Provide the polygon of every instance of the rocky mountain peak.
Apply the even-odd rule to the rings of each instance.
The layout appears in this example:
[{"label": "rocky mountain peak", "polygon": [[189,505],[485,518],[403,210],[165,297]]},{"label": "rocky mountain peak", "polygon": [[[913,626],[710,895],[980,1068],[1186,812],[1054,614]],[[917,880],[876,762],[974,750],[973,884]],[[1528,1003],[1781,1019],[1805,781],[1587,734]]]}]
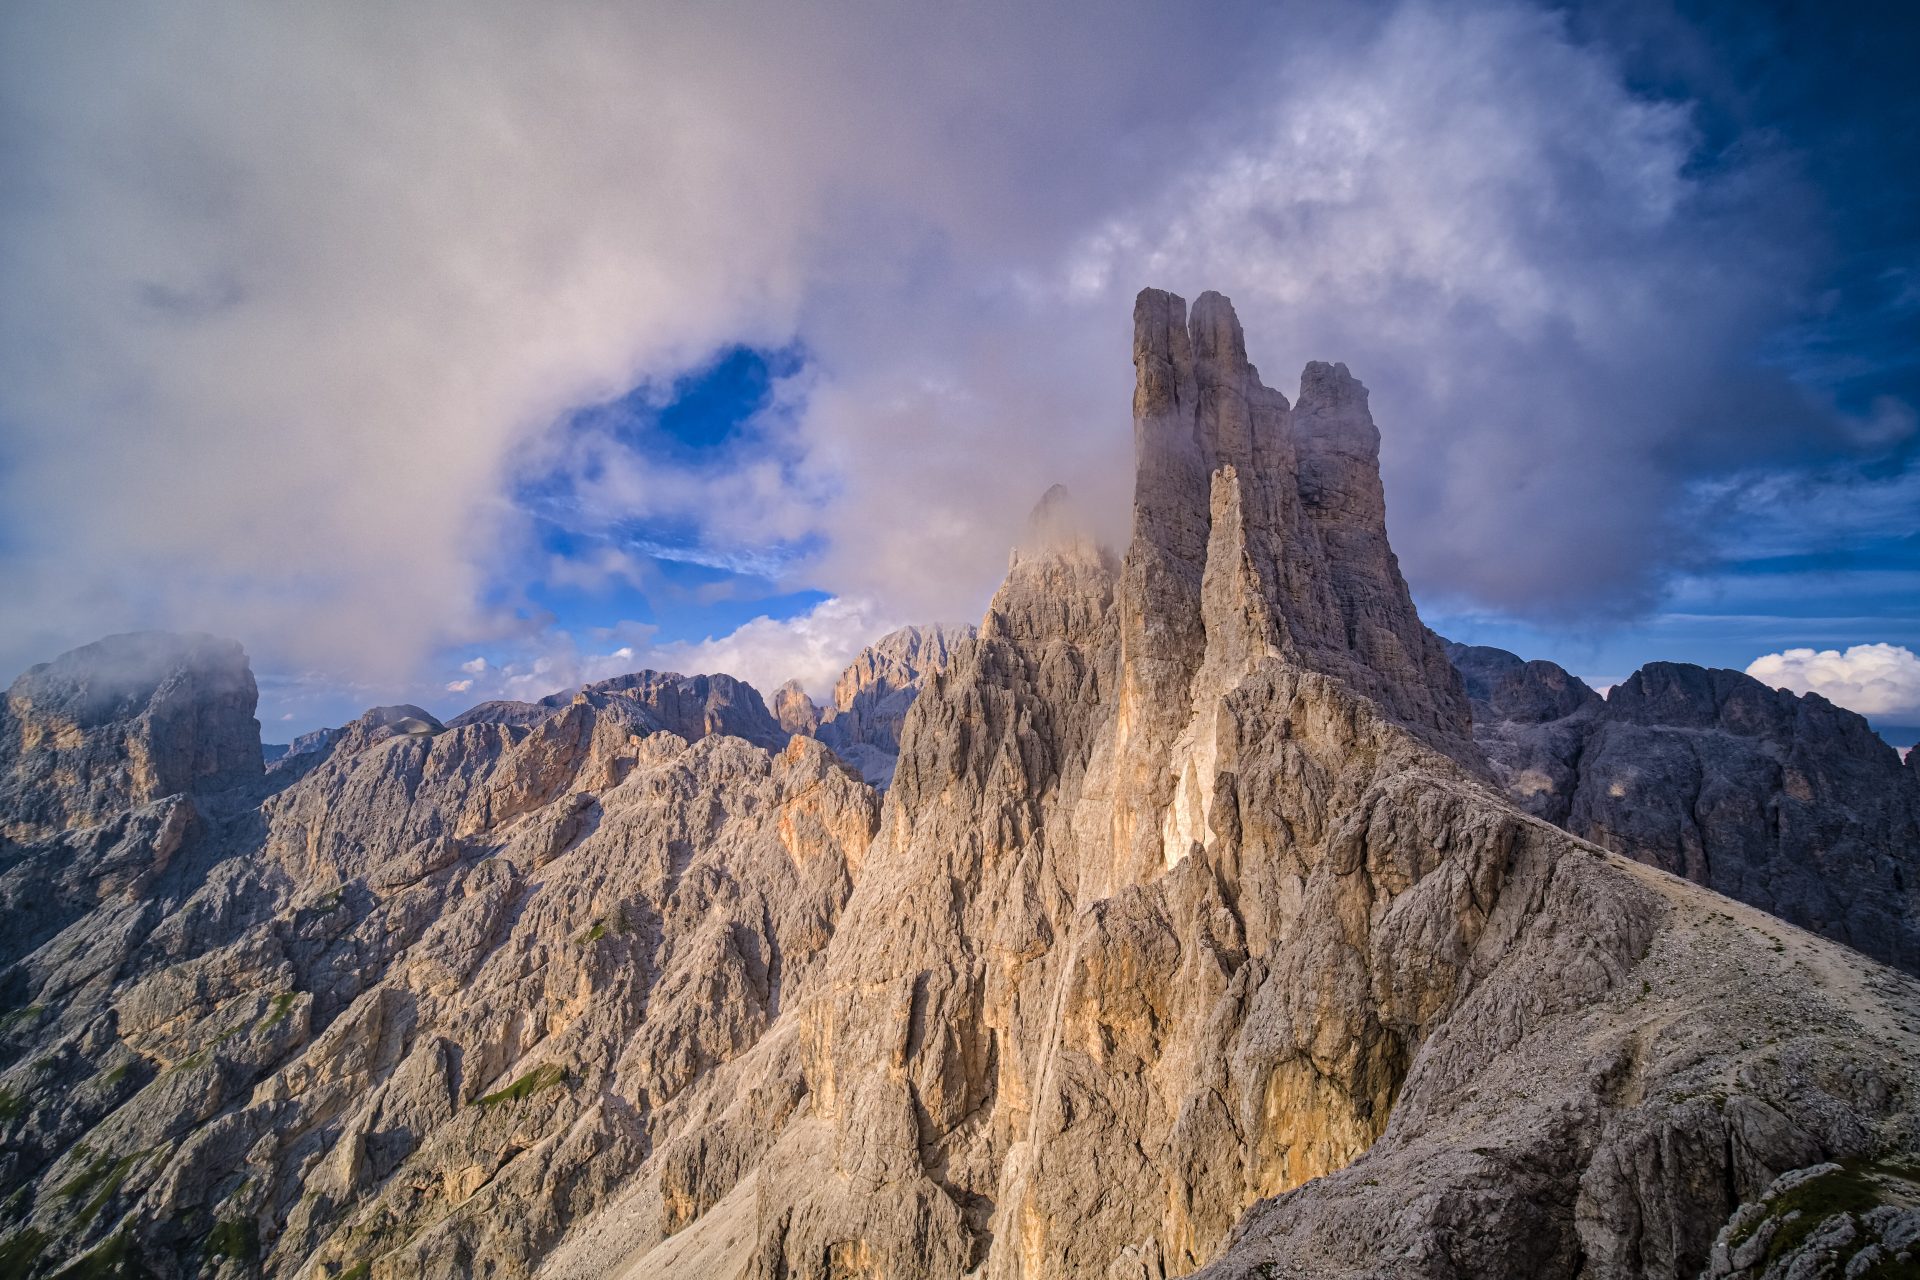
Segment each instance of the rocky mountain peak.
[{"label": "rocky mountain peak", "polygon": [[1863,718],[1820,697],[1771,688],[1741,672],[1670,662],[1649,663],[1601,697],[1551,661],[1526,661],[1497,648],[1449,646],[1473,697],[1476,739],[1516,805],[1614,851],[1695,881],[1912,972],[1920,966],[1920,785]]},{"label": "rocky mountain peak", "polygon": [[811,735],[816,731],[820,722],[821,711],[797,680],[790,679],[776,689],[771,697],[770,710],[782,730],[790,734]]},{"label": "rocky mountain peak", "polygon": [[[1208,621],[1232,616],[1230,645],[1244,645],[1243,622],[1256,613],[1261,645],[1300,667],[1337,678],[1414,732],[1465,759],[1471,757],[1468,701],[1440,640],[1421,623],[1387,540],[1377,430],[1368,411],[1365,388],[1340,364],[1307,365],[1297,407],[1260,381],[1229,299],[1213,291],[1201,296],[1190,315],[1178,295],[1145,289],[1134,312],[1136,482],[1133,533],[1119,592],[1124,737],[1120,763],[1150,810],[1169,804],[1174,745],[1209,717],[1222,689],[1195,682],[1221,632]],[[1137,869],[1176,861],[1182,851],[1162,846],[1132,814],[1117,820],[1135,849],[1123,858]],[[1238,605],[1205,602],[1210,582],[1237,593]]]},{"label": "rocky mountain peak", "polygon": [[479,723],[526,726],[536,724],[582,700],[627,716],[637,732],[670,731],[692,742],[713,734],[737,736],[772,751],[783,747],[790,736],[769,712],[757,689],[727,674],[698,675],[642,670],[552,694],[536,702],[492,701],[480,704],[452,719],[446,727],[457,728]]},{"label": "rocky mountain peak", "polygon": [[884,788],[890,783],[900,749],[900,738],[906,715],[926,681],[946,668],[958,646],[973,636],[974,628],[936,625],[897,628],[865,648],[844,671],[835,686],[832,702],[821,712],[815,735],[861,774],[869,784]]},{"label": "rocky mountain peak", "polygon": [[[0,878],[0,1270],[39,1279],[114,1269],[217,1277],[930,1280],[1457,1276],[1510,1280],[1738,1275],[1782,1237],[1914,1239],[1906,1209],[1792,1218],[1794,1179],[1847,1178],[1910,1198],[1920,1082],[1920,984],[1746,906],[1587,843],[1502,800],[1465,737],[1468,689],[1414,613],[1387,543],[1365,390],[1334,366],[1308,370],[1298,410],[1258,380],[1227,298],[1145,293],[1137,304],[1136,524],[1122,563],[1073,531],[1064,496],[1050,493],[979,632],[915,627],[882,638],[850,666],[814,740],[787,732],[737,680],[647,672],[435,724],[416,708],[382,708],[341,733],[366,739],[205,802],[176,796],[5,850]],[[1777,766],[1789,829],[1835,781],[1797,741],[1625,721],[1606,727],[1680,749],[1736,738],[1752,767]],[[1554,681],[1514,659],[1511,702],[1538,719]],[[1711,678],[1713,725],[1745,724],[1748,695]],[[899,753],[884,799],[842,763]],[[1667,788],[1704,816],[1737,788],[1682,786]],[[1599,714],[1571,681],[1557,724]],[[30,767],[78,743],[42,732]]]},{"label": "rocky mountain peak", "polygon": [[0,716],[0,830],[19,838],[85,825],[172,794],[233,785],[263,772],[255,683],[242,647],[236,643],[201,634],[139,632],[108,637],[31,668],[10,686]]},{"label": "rocky mountain peak", "polygon": [[1088,524],[1073,495],[1065,485],[1055,483],[1043,494],[1030,513],[1023,532],[1012,553],[1011,563],[1016,564],[1023,558],[1051,555],[1071,555],[1084,553],[1094,547]]},{"label": "rocky mountain peak", "polygon": [[1460,673],[1472,706],[1476,733],[1483,724],[1501,722],[1540,724],[1568,717],[1584,709],[1599,707],[1605,701],[1586,683],[1554,663],[1539,660],[1527,661],[1507,651],[1487,646],[1447,644],[1448,656]]}]

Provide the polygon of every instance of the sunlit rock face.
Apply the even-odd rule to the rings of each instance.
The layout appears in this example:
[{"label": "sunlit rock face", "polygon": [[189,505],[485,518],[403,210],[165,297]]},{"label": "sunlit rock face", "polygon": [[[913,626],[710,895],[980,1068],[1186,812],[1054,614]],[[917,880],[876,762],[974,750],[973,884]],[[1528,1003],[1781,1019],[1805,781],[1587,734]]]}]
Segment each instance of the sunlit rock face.
[{"label": "sunlit rock face", "polygon": [[820,710],[798,681],[790,680],[777,688],[769,702],[769,709],[781,729],[789,734],[812,735],[819,725]]},{"label": "sunlit rock face", "polygon": [[1742,673],[1666,662],[1649,664],[1602,697],[1551,662],[1527,662],[1496,648],[1449,646],[1474,700],[1475,735],[1515,804],[1598,844],[1712,888],[1911,972],[1920,971],[1920,791],[1914,773],[1860,716],[1814,696],[1773,689]]},{"label": "sunlit rock face", "polygon": [[[1059,494],[1047,496],[979,633],[915,702],[878,833],[827,957],[824,991],[808,1018],[810,1123],[793,1128],[753,1184],[760,1215],[750,1274],[1165,1276],[1216,1260],[1224,1275],[1297,1264],[1307,1273],[1431,1274],[1695,1274],[1733,1205],[1815,1151],[1907,1143],[1905,1111],[1868,1102],[1912,1084],[1901,1055],[1861,1051],[1870,1024],[1906,1043],[1913,988],[1698,890],[1616,862],[1513,809],[1490,788],[1460,679],[1414,612],[1385,540],[1375,432],[1360,385],[1338,366],[1310,365],[1297,407],[1260,385],[1227,302],[1147,292],[1136,309],[1136,443],[1140,461],[1133,544],[1119,562],[1076,533]],[[1876,1082],[1857,1097],[1794,1072],[1841,1049]],[[1702,1090],[1723,1077],[1755,1096],[1726,1112]],[[1444,1257],[1460,1232],[1473,1233],[1472,1265],[1446,1270]],[[1790,1027],[1763,1061],[1753,1026]],[[1669,1140],[1684,1154],[1663,1163],[1645,1155]],[[1298,1238],[1271,1229],[1283,1205]]]},{"label": "sunlit rock face", "polygon": [[[1227,299],[1144,292],[1135,311],[1135,533],[1123,556],[1090,539],[1064,490],[1044,495],[977,632],[888,638],[806,737],[798,700],[650,673],[534,704],[492,705],[443,726],[406,708],[378,709],[314,750],[219,790],[129,800],[118,813],[34,832],[4,851],[8,1015],[0,1033],[0,1260],[43,1276],[92,1249],[165,1275],[940,1278],[1316,1275],[1532,1277],[1697,1276],[1724,1221],[1786,1171],[1834,1158],[1886,1159],[1915,1148],[1920,992],[1910,980],[1686,881],[1608,854],[1512,805],[1471,737],[1468,689],[1413,609],[1389,546],[1366,389],[1338,365],[1308,365],[1296,404],[1261,384]],[[885,798],[827,747],[832,724],[898,748]]]}]

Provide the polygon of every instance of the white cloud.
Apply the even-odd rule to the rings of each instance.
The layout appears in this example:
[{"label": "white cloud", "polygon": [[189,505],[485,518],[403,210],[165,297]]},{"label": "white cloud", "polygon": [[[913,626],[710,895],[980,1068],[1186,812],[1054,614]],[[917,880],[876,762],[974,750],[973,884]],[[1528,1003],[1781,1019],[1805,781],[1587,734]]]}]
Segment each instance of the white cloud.
[{"label": "white cloud", "polygon": [[[840,674],[862,648],[900,623],[863,600],[830,598],[801,614],[783,621],[761,616],[722,636],[660,644],[646,639],[652,628],[633,624],[611,629],[642,637],[608,650],[595,643],[584,645],[567,632],[552,632],[540,638],[546,649],[528,652],[511,661],[491,661],[486,671],[427,690],[388,690],[379,695],[387,699],[419,699],[449,717],[479,702],[497,699],[532,701],[587,684],[646,669],[695,674],[725,673],[747,681],[766,697],[788,679],[797,679],[815,700],[825,701]],[[303,718],[316,724],[349,715],[337,703],[303,707]]]},{"label": "white cloud", "polygon": [[486,657],[476,657],[461,664],[461,669],[473,675],[479,675],[490,669]]},{"label": "white cloud", "polygon": [[632,655],[818,687],[849,647],[855,617],[922,620],[978,613],[1024,510],[1053,480],[1067,481],[1123,537],[1128,479],[1128,315],[1140,285],[1232,293],[1275,386],[1311,357],[1345,359],[1376,391],[1398,550],[1417,589],[1509,608],[1644,600],[1668,559],[1689,550],[1682,500],[1689,471],[1763,463],[1781,396],[1741,371],[1753,339],[1794,303],[1804,261],[1792,176],[1723,163],[1692,169],[1686,108],[1635,97],[1607,50],[1569,37],[1563,17],[1520,3],[1106,4],[599,6],[410,4],[370,18],[356,6],[168,5],[133,11],[74,3],[0,8],[0,111],[8,122],[9,186],[34,198],[0,202],[0,593],[0,663],[16,668],[113,629],[163,624],[239,635],[263,668],[420,688],[445,649],[548,650],[543,662],[467,671],[491,687],[541,693],[615,660],[518,615],[503,581],[640,581],[624,553],[545,562],[509,497],[516,474],[586,461],[551,425],[563,411],[682,373],[725,343],[796,344],[810,356],[758,449],[700,467],[614,451],[575,469],[600,517],[697,523],[702,557],[871,603]]},{"label": "white cloud", "polygon": [[765,696],[789,679],[797,679],[815,699],[824,699],[841,673],[866,645],[900,624],[866,600],[830,598],[801,614],[780,621],[763,615],[725,635],[694,641],[624,644],[610,651],[582,648],[571,635],[555,633],[546,652],[492,669],[488,676],[447,685],[448,692],[471,692],[475,698],[536,699],[558,691],[644,669],[667,670],[690,674],[728,673],[753,685]]},{"label": "white cloud", "polygon": [[[1003,263],[1063,235],[1140,163],[1087,142],[1161,128],[1201,105],[1136,101],[1149,70],[1198,83],[1218,74],[1221,34],[1248,24],[1127,0],[1087,22],[1025,6],[900,7],[765,4],[682,8],[423,3],[374,14],[352,7],[8,5],[0,15],[0,114],[7,120],[9,189],[34,193],[0,206],[0,422],[6,423],[0,660],[21,665],[110,630],[139,625],[195,626],[236,634],[280,669],[330,669],[381,681],[413,673],[430,652],[525,629],[484,590],[525,535],[503,496],[511,469],[562,411],[686,369],[726,342],[789,342],[824,282],[882,302],[914,259],[947,251]],[[688,505],[756,540],[806,519],[773,471],[746,469],[691,492],[665,467],[644,471],[633,514]]]},{"label": "white cloud", "polygon": [[644,655],[646,665],[692,673],[726,672],[752,684],[766,695],[790,678],[798,681],[816,701],[824,699],[843,670],[866,645],[903,623],[883,617],[870,600],[830,598],[806,613],[782,621],[760,616],[723,637],[658,646]]},{"label": "white cloud", "polygon": [[1871,717],[1902,721],[1920,721],[1920,657],[1907,647],[1884,643],[1854,645],[1845,650],[1796,648],[1759,657],[1747,666],[1747,674],[1769,685],[1802,693],[1817,693],[1836,704]]}]

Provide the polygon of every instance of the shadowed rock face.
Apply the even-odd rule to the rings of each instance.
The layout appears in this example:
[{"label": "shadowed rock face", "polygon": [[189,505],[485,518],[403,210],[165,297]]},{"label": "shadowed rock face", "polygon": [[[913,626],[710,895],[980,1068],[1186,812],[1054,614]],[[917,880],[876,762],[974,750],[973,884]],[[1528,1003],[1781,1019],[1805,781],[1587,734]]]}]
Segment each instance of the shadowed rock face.
[{"label": "shadowed rock face", "polygon": [[240,645],[208,636],[146,632],[113,636],[32,668],[13,683],[0,710],[0,834],[22,839],[88,825],[173,794],[235,785],[262,773],[256,686]]},{"label": "shadowed rock face", "polygon": [[1450,647],[1474,700],[1476,736],[1516,804],[1595,843],[1715,889],[1911,972],[1920,971],[1920,790],[1911,771],[1861,717],[1814,696],[1773,689],[1739,672],[1668,663],[1651,663],[1602,698],[1549,661],[1525,662],[1499,649]]},{"label": "shadowed rock face", "polygon": [[923,685],[947,666],[957,645],[974,636],[974,627],[931,626],[898,628],[862,650],[837,681],[831,702],[820,708],[796,681],[789,681],[774,692],[773,715],[784,732],[816,737],[872,786],[883,790],[891,783],[900,750],[900,735],[906,714]]},{"label": "shadowed rock face", "polygon": [[[1718,1227],[1790,1169],[1915,1150],[1920,991],[1912,981],[1704,889],[1588,845],[1509,804],[1469,739],[1467,689],[1414,611],[1386,546],[1365,391],[1337,366],[1309,366],[1297,407],[1259,383],[1227,299],[1147,292],[1136,311],[1136,533],[1123,558],[1087,538],[1063,493],[1044,498],[976,635],[952,641],[900,720],[898,766],[884,801],[814,739],[755,746],[773,720],[753,696],[744,736],[714,729],[716,682],[697,695],[665,676],[454,722],[381,712],[189,820],[149,807],[8,851],[0,894],[26,869],[89,868],[84,912],[40,921],[9,897],[0,1055],[0,1262],[42,1277],[89,1249],[118,1251],[162,1275],[934,1278],[1244,1276],[1694,1277],[1707,1265]],[[658,730],[666,706],[702,737]]]}]

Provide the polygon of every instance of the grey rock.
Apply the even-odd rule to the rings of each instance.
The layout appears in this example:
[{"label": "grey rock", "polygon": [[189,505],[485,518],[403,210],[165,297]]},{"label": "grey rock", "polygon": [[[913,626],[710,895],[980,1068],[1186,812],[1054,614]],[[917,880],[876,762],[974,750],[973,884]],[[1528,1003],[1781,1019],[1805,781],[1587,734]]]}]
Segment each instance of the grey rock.
[{"label": "grey rock", "polygon": [[28,839],[104,820],[116,813],[178,793],[223,788],[258,778],[263,770],[258,723],[253,717],[258,691],[240,645],[208,636],[144,632],[111,636],[34,667],[14,681],[0,710],[0,835]]},{"label": "grey rock", "polygon": [[[0,977],[0,1254],[31,1278],[117,1253],[162,1276],[951,1277],[1275,1276],[1694,1277],[1713,1264],[1720,1229],[1788,1172],[1832,1161],[1894,1165],[1920,1148],[1920,983],[1705,888],[1598,848],[1513,806],[1469,737],[1467,689],[1413,609],[1387,549],[1364,390],[1336,366],[1309,366],[1297,410],[1257,381],[1227,300],[1144,293],[1137,315],[1136,532],[1123,559],[1089,539],[1062,493],[1043,499],[978,630],[917,672],[884,800],[820,741],[790,733],[740,688],[652,675],[442,727],[408,709],[365,716],[297,769],[35,836],[0,864],[12,957]],[[1904,1249],[1904,1219],[1849,1222],[1863,1248]],[[885,740],[894,687],[845,720]],[[50,884],[71,904],[43,919],[31,911]],[[884,683],[876,661],[849,702]]]},{"label": "grey rock", "polygon": [[776,690],[772,698],[771,712],[782,729],[790,734],[811,735],[818,729],[821,716],[820,710],[798,682],[789,680]]},{"label": "grey rock", "polygon": [[1900,1276],[1920,1270],[1920,1168],[1895,1162],[1852,1162],[1846,1165],[1829,1161],[1783,1174],[1757,1199],[1743,1205],[1717,1236],[1708,1275],[1711,1280],[1856,1280],[1870,1276]]},{"label": "grey rock", "polygon": [[814,734],[863,775],[869,784],[884,789],[890,784],[900,750],[900,735],[907,712],[925,682],[945,669],[956,646],[973,635],[973,628],[935,625],[899,628],[864,649],[837,681],[831,702],[819,711]]},{"label": "grey rock", "polygon": [[740,737],[773,751],[783,747],[788,737],[752,686],[723,674],[684,676],[677,673],[645,670],[547,696],[536,703],[497,701],[482,703],[449,721],[449,728],[488,724],[524,727],[534,725],[583,700],[598,706],[613,709],[647,730],[671,732],[691,741],[716,733]]},{"label": "grey rock", "polygon": [[1920,972],[1920,789],[1913,773],[1860,716],[1814,696],[1773,689],[1739,672],[1653,662],[1614,688],[1604,700],[1552,662],[1525,662],[1499,649],[1450,647],[1474,701],[1475,735],[1515,804],[1598,844],[1690,879],[1905,969]]}]

